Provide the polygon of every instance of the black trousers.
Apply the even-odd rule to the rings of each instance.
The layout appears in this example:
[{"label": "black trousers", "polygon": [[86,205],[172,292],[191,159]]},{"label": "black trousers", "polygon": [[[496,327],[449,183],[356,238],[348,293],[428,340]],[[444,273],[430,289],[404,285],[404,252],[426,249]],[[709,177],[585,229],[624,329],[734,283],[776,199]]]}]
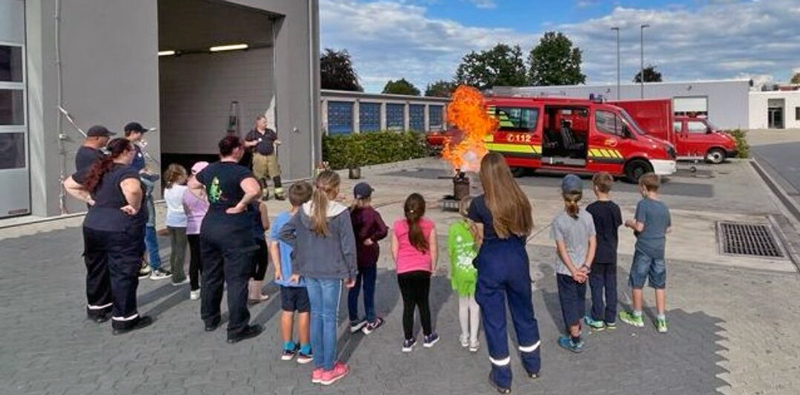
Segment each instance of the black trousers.
[{"label": "black trousers", "polygon": [[[220,307],[225,283],[227,283],[227,297],[229,315],[228,332],[228,337],[236,335],[246,328],[249,323],[250,315],[247,307],[248,289],[248,282],[253,273],[252,262],[252,257],[257,248],[253,240],[248,216],[242,226],[234,226],[216,221],[209,221],[207,216],[203,224],[200,237],[202,272],[201,317],[206,325],[216,325],[221,318]],[[245,213],[238,215],[250,215]]]},{"label": "black trousers", "polygon": [[269,260],[269,250],[265,238],[258,238],[253,240],[257,244],[258,249],[253,255],[253,272],[252,276],[254,280],[259,281],[263,281],[265,277],[268,266]]},{"label": "black trousers", "polygon": [[111,309],[113,325],[122,324],[138,317],[136,294],[138,283],[138,276],[143,252],[142,243],[144,236],[144,227],[136,226],[122,232],[100,231],[84,227],[83,231],[84,243],[84,259],[87,270],[86,287],[88,310],[90,315],[105,312]]},{"label": "black trousers", "polygon": [[403,315],[403,327],[405,339],[409,339],[413,338],[414,315],[415,308],[419,309],[421,325],[423,329],[423,333],[426,337],[432,333],[431,315],[429,305],[429,293],[430,289],[431,273],[426,271],[414,271],[397,275],[404,306]]},{"label": "black trousers", "polygon": [[200,235],[198,234],[191,234],[187,236],[190,252],[190,261],[189,270],[190,286],[191,290],[198,290],[200,286],[201,260]]}]

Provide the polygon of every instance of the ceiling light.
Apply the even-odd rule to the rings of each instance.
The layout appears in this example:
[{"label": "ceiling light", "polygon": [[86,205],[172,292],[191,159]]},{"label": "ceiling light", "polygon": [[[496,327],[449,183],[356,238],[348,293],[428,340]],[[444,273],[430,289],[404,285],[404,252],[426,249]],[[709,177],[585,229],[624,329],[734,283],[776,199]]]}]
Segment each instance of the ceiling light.
[{"label": "ceiling light", "polygon": [[231,45],[228,45],[211,47],[210,50],[212,52],[228,51],[233,50],[243,50],[248,48],[248,44],[235,44]]},{"label": "ceiling light", "polygon": [[176,51],[172,50],[168,50],[164,51],[160,51],[158,52],[158,56],[171,56],[176,54]]}]

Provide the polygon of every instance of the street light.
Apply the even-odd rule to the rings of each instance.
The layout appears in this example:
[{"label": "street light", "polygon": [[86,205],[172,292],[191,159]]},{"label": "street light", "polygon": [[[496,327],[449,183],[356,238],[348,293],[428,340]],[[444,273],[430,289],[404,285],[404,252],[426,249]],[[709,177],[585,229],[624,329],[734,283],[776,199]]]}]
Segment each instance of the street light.
[{"label": "street light", "polygon": [[644,24],[640,26],[641,30],[640,29],[641,45],[640,43],[641,49],[640,77],[641,98],[644,99],[644,41],[644,29],[651,26],[648,24]]},{"label": "street light", "polygon": [[611,30],[616,31],[616,39],[617,61],[617,100],[620,100],[621,96],[620,89],[620,27],[612,27]]}]

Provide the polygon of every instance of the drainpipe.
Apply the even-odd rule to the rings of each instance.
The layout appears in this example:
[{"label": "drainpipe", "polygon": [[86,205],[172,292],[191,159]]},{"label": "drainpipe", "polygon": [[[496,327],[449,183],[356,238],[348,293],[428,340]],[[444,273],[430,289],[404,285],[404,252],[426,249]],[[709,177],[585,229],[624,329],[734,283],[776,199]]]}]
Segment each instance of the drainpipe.
[{"label": "drainpipe", "polygon": [[67,137],[62,130],[62,116],[61,109],[63,104],[62,97],[62,72],[60,50],[60,8],[61,4],[60,0],[55,0],[54,26],[55,28],[54,36],[55,46],[55,58],[57,89],[57,106],[55,110],[59,113],[56,122],[56,129],[58,134],[59,150],[60,171],[59,180],[59,203],[60,213],[63,215],[67,213],[66,204],[66,197],[63,183],[66,178],[66,150],[65,141]]},{"label": "drainpipe", "polygon": [[320,76],[314,74],[315,70],[313,66],[315,59],[314,42],[315,44],[314,27],[314,0],[308,0],[308,27],[309,49],[309,85],[310,103],[309,101],[310,123],[311,161],[311,176],[314,176],[317,161],[316,142],[315,136],[318,125],[317,120],[318,115],[314,109],[316,108],[315,104],[320,105],[316,103],[315,94],[316,82]]}]

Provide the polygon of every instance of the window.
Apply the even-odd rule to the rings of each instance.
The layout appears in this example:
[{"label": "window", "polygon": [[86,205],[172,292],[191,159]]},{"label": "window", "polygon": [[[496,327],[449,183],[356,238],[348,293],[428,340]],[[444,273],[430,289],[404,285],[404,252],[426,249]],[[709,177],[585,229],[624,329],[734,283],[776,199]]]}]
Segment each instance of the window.
[{"label": "window", "polygon": [[405,126],[405,104],[386,104],[386,110],[387,114],[386,117],[387,129],[392,130],[404,130]]},{"label": "window", "polygon": [[682,132],[682,122],[680,121],[676,121],[678,122],[673,122],[673,132],[679,133]]},{"label": "window", "polygon": [[0,125],[24,125],[24,97],[22,89],[0,89]]},{"label": "window", "polygon": [[328,134],[348,134],[353,132],[353,103],[349,102],[333,102],[328,102]]},{"label": "window", "polygon": [[424,131],[425,127],[425,122],[424,118],[425,110],[425,105],[409,105],[409,118],[410,116],[409,124],[410,130],[417,131]]},{"label": "window", "polygon": [[442,123],[443,106],[439,106],[431,105],[429,108],[429,126],[431,130],[435,130],[442,129],[443,126]]},{"label": "window", "polygon": [[0,45],[0,82],[23,82],[23,71],[22,48],[18,46],[14,46]]},{"label": "window", "polygon": [[687,130],[689,134],[705,134],[708,132],[708,128],[706,124],[704,122],[696,121],[688,121],[687,124]]},{"label": "window", "polygon": [[496,117],[499,121],[500,131],[525,132],[535,132],[538,123],[539,113],[539,108],[521,108],[497,107],[495,113]]},{"label": "window", "polygon": [[800,107],[796,107],[795,110],[796,116],[796,120],[800,121]]},{"label": "window", "polygon": [[25,166],[25,137],[24,133],[0,133],[0,170],[24,168]]},{"label": "window", "polygon": [[615,114],[611,112],[600,110],[595,111],[595,126],[598,131],[602,133],[616,135],[621,137],[625,137],[624,130],[624,125],[619,117]]},{"label": "window", "polygon": [[359,114],[360,132],[370,132],[379,131],[381,126],[380,118],[381,108],[381,103],[365,103],[361,102],[359,108]]}]

